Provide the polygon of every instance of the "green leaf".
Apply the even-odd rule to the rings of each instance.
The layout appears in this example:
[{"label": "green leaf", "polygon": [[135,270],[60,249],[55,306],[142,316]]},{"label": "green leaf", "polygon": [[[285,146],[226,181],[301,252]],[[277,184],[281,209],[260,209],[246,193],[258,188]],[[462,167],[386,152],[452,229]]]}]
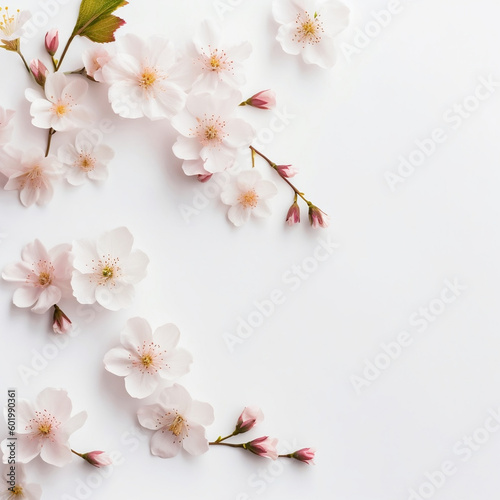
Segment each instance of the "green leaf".
[{"label": "green leaf", "polygon": [[107,43],[115,40],[114,34],[117,29],[126,22],[122,19],[111,14],[118,8],[128,4],[127,0],[82,0],[80,7],[79,15],[71,37],[78,35],[86,37],[95,42],[100,43]]}]

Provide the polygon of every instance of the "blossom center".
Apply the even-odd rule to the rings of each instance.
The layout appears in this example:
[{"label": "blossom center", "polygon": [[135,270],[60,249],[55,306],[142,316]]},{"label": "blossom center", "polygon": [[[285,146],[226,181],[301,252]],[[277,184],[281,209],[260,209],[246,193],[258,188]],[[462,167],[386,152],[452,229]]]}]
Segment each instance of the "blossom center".
[{"label": "blossom center", "polygon": [[94,170],[96,161],[94,157],[87,153],[80,153],[79,157],[76,163],[78,167],[86,172],[88,172]]},{"label": "blossom center", "polygon": [[52,280],[51,274],[47,272],[44,271],[40,273],[38,277],[38,283],[43,287],[50,284]]},{"label": "blossom center", "polygon": [[234,61],[230,60],[226,52],[217,48],[213,49],[208,45],[209,52],[205,54],[204,50],[198,60],[200,61],[202,67],[204,67],[206,71],[213,72],[232,71]]},{"label": "blossom center", "polygon": [[320,15],[315,12],[312,18],[309,13],[306,11],[297,15],[296,24],[296,32],[293,38],[296,41],[304,45],[307,43],[315,45],[320,42],[322,37],[320,33],[324,33],[323,24],[320,19]]},{"label": "blossom center", "polygon": [[197,136],[200,143],[204,146],[208,146],[213,147],[221,144],[223,140],[228,134],[224,132],[226,122],[219,117],[212,115],[208,118],[206,115],[202,118],[197,118],[198,124],[193,134]]},{"label": "blossom center", "polygon": [[153,363],[153,359],[151,355],[149,354],[142,356],[141,361],[143,365],[147,368]]},{"label": "blossom center", "polygon": [[142,88],[147,90],[155,84],[158,79],[158,73],[156,69],[152,68],[145,68],[142,73],[139,80],[139,84]]},{"label": "blossom center", "polygon": [[102,270],[102,276],[107,279],[111,279],[113,277],[114,273],[114,272],[113,268],[109,266],[105,266]]},{"label": "blossom center", "polygon": [[165,361],[166,350],[162,350],[161,345],[151,342],[147,343],[144,341],[141,345],[136,347],[137,355],[135,356],[129,355],[129,359],[131,359],[134,367],[143,373],[146,372],[152,374],[168,366]]},{"label": "blossom center", "polygon": [[33,419],[30,419],[26,428],[27,431],[31,431],[31,438],[37,437],[43,439],[49,439],[54,442],[55,438],[54,433],[58,428],[60,426],[60,422],[51,414],[45,409],[42,411],[35,411],[35,415]]},{"label": "blossom center", "polygon": [[23,189],[28,183],[29,188],[34,189],[39,189],[43,187],[44,175],[43,169],[40,165],[36,164],[33,166],[23,174],[19,177],[20,181],[20,188]]},{"label": "blossom center", "polygon": [[[15,31],[16,23],[16,16],[9,13],[8,7],[5,7],[4,12],[0,17],[0,31],[9,36]],[[17,13],[21,12],[17,9]],[[2,9],[0,6],[0,12]]]},{"label": "blossom center", "polygon": [[44,435],[45,436],[49,434],[50,434],[51,428],[51,424],[45,423],[41,423],[43,424],[40,424],[38,429],[40,434]]},{"label": "blossom center", "polygon": [[172,432],[175,436],[179,436],[182,431],[183,426],[185,421],[183,417],[181,415],[177,414],[172,423],[169,427],[168,430]]},{"label": "blossom center", "polygon": [[251,190],[245,192],[241,194],[238,200],[243,207],[246,208],[255,208],[257,205],[259,197],[255,190],[251,188]]},{"label": "blossom center", "polygon": [[16,485],[9,491],[15,496],[20,496],[20,497],[24,496],[22,487],[18,485]]},{"label": "blossom center", "polygon": [[69,106],[67,104],[62,101],[58,101],[56,105],[55,103],[52,108],[53,113],[60,117],[64,116],[69,110]]}]

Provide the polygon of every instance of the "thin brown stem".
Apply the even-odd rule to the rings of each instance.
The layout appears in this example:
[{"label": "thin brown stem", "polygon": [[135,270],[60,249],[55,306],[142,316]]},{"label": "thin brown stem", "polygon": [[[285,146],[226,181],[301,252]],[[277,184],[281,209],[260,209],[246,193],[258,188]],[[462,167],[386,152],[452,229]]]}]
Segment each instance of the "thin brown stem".
[{"label": "thin brown stem", "polygon": [[22,53],[21,52],[20,48],[18,47],[17,51],[16,51],[19,55],[23,62],[26,69],[31,76],[31,71],[29,66],[26,61]]},{"label": "thin brown stem", "polygon": [[285,181],[290,187],[294,192],[296,196],[300,196],[309,207],[313,204],[304,197],[303,193],[298,190],[286,177],[282,176],[279,172],[276,164],[265,155],[252,146],[250,144],[250,148],[252,152],[258,155],[266,161],[270,166],[272,168],[277,172],[281,179]]},{"label": "thin brown stem", "polygon": [[56,73],[60,68],[62,63],[71,44],[76,35],[72,34],[68,40],[68,41],[65,46],[60,59],[55,68]]},{"label": "thin brown stem", "polygon": [[237,444],[229,443],[219,441],[215,441],[213,442],[209,442],[209,445],[218,445],[231,447],[236,448],[241,448],[245,449],[246,448],[246,444],[245,443],[241,443]]},{"label": "thin brown stem", "polygon": [[50,151],[52,136],[57,132],[52,128],[50,128],[48,134],[47,146],[46,148],[45,157],[47,157]]}]

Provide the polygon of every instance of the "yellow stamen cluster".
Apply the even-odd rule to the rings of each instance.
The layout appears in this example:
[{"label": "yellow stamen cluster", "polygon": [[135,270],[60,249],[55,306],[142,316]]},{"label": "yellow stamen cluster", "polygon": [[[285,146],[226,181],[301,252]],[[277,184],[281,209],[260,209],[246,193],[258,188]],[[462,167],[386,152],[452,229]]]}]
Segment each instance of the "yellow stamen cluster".
[{"label": "yellow stamen cluster", "polygon": [[316,13],[311,17],[307,11],[297,15],[296,24],[296,32],[293,38],[296,41],[303,44],[304,47],[306,43],[312,44],[316,44],[320,42],[322,37],[322,33],[324,32],[323,25],[320,19],[320,15]]},{"label": "yellow stamen cluster", "polygon": [[23,489],[21,486],[17,485],[15,485],[10,491],[13,496],[17,496],[22,497],[24,496]]},{"label": "yellow stamen cluster", "polygon": [[[7,7],[6,6],[3,10],[0,6],[0,11],[4,10],[4,11],[0,16],[0,31],[4,32],[9,34],[13,32],[12,25],[15,24],[16,16],[9,13],[9,8]],[[17,13],[17,15],[20,11],[18,8]]]},{"label": "yellow stamen cluster", "polygon": [[79,168],[86,172],[87,172],[91,171],[95,169],[96,159],[89,154],[87,153],[80,153],[79,157],[75,164]]},{"label": "yellow stamen cluster", "polygon": [[43,271],[45,272],[41,272],[38,277],[38,283],[43,287],[51,284],[52,280],[51,274],[47,272]]},{"label": "yellow stamen cluster", "polygon": [[259,197],[253,188],[250,190],[241,194],[238,200],[243,207],[246,208],[255,208],[257,205]]},{"label": "yellow stamen cluster", "polygon": [[168,430],[172,432],[175,436],[179,436],[182,431],[183,426],[184,422],[184,418],[181,415],[177,414],[172,423],[169,427]]}]

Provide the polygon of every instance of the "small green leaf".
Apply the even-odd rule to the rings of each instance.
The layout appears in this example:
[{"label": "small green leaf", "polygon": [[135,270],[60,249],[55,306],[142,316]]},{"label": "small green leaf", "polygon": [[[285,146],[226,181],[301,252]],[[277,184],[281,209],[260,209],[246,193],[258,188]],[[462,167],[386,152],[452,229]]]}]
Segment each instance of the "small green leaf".
[{"label": "small green leaf", "polygon": [[78,35],[86,37],[95,42],[100,43],[107,43],[115,40],[114,34],[117,29],[123,25],[125,21],[118,17],[111,14],[118,8],[128,4],[127,0],[82,0],[80,7],[79,15],[71,37]]}]

